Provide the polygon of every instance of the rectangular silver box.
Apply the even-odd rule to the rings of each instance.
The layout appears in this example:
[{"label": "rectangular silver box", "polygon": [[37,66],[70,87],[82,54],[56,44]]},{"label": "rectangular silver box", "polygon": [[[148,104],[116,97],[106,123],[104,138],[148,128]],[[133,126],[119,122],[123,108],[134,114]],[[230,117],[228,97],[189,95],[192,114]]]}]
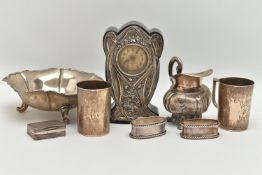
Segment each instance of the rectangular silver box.
[{"label": "rectangular silver box", "polygon": [[66,126],[65,123],[55,120],[51,120],[53,121],[48,121],[33,123],[28,124],[27,127],[27,133],[35,140],[40,140],[45,139],[58,137],[65,136],[65,130]]}]

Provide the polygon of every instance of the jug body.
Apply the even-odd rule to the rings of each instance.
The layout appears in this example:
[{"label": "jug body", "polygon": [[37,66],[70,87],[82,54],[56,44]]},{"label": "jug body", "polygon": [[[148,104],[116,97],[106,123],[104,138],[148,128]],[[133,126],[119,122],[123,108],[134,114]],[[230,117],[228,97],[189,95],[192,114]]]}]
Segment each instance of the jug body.
[{"label": "jug body", "polygon": [[[194,74],[183,74],[182,71],[183,65],[181,61],[178,57],[174,57],[170,60],[169,67],[169,74],[172,84],[170,88],[166,93],[163,99],[163,102],[166,110],[173,114],[172,115],[171,120],[175,122],[179,127],[180,122],[184,119],[195,118],[201,118],[203,113],[207,110],[210,104],[211,100],[211,92],[207,86],[202,83],[202,78],[206,76],[211,75],[213,71],[209,70],[200,73]],[[177,74],[173,75],[172,71],[174,63],[177,63]]]}]

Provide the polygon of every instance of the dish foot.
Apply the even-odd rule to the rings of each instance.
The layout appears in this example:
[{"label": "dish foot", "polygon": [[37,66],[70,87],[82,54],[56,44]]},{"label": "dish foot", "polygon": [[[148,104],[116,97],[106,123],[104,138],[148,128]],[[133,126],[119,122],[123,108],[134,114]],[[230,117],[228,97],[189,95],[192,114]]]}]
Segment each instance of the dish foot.
[{"label": "dish foot", "polygon": [[60,112],[61,112],[64,123],[69,124],[70,124],[70,119],[69,121],[68,115],[70,108],[71,107],[64,106],[66,107],[62,107],[60,110]]},{"label": "dish foot", "polygon": [[28,105],[24,103],[23,102],[21,106],[16,108],[19,113],[22,113],[27,110],[28,106]]}]

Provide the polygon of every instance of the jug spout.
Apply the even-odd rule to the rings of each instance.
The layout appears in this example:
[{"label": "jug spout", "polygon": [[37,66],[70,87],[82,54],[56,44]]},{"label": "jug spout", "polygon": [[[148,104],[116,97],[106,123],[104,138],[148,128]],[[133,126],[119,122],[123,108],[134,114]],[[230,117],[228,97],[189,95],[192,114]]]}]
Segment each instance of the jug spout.
[{"label": "jug spout", "polygon": [[187,89],[196,88],[200,87],[202,83],[202,78],[197,77],[193,77],[183,74],[181,74],[176,76],[177,86],[176,85],[177,90],[183,90]]},{"label": "jug spout", "polygon": [[195,88],[197,88],[201,86],[202,85],[202,81],[203,77],[205,77],[210,75],[214,72],[213,71],[212,69],[208,69],[208,70],[198,73],[181,74],[177,74],[176,81],[177,79],[177,89],[180,90]]},{"label": "jug spout", "polygon": [[[169,65],[169,75],[172,82],[172,87],[170,88],[174,88],[178,90],[183,90],[187,89],[196,88],[200,87],[202,83],[202,78],[211,75],[213,72],[212,68],[205,71],[197,73],[182,73],[183,65],[181,60],[177,57],[174,57],[170,60]],[[176,62],[177,66],[176,68],[177,74],[174,75],[173,72],[173,66]]]},{"label": "jug spout", "polygon": [[202,72],[196,73],[185,73],[185,75],[187,75],[191,77],[201,78],[209,76],[213,73],[213,69],[209,69],[207,70]]}]

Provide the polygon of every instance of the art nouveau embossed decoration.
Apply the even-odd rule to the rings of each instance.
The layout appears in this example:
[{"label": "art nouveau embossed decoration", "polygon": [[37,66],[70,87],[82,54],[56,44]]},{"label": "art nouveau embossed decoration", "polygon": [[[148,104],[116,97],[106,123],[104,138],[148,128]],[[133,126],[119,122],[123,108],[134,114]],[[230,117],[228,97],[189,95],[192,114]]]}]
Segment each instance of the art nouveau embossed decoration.
[{"label": "art nouveau embossed decoration", "polygon": [[[212,99],[214,104],[218,109],[218,121],[220,122],[220,126],[224,129],[234,131],[241,131],[247,129],[248,125],[250,112],[252,95],[254,86],[254,81],[244,78],[231,77],[227,78],[218,79],[214,78],[213,85],[213,97]],[[219,82],[219,93],[218,104],[215,99],[216,91],[216,83]]]},{"label": "art nouveau embossed decoration", "polygon": [[106,77],[108,81],[112,83],[113,95],[115,104],[112,109],[111,122],[128,123],[132,120],[140,116],[146,117],[158,114],[157,113],[156,108],[149,104],[157,85],[159,74],[159,61],[163,48],[163,40],[162,36],[159,32],[147,30],[139,24],[128,24],[120,30],[112,29],[109,30],[105,33],[103,41],[104,51],[106,55]]},{"label": "art nouveau embossed decoration", "polygon": [[[171,120],[174,120],[180,130],[180,123],[183,119],[202,118],[202,113],[207,110],[211,100],[211,93],[207,86],[202,83],[202,78],[211,75],[213,72],[212,68],[203,72],[197,73],[182,73],[182,67],[183,69],[182,61],[177,57],[173,57],[169,63],[169,74],[172,84],[171,88],[166,93],[163,100],[165,107],[168,111],[172,113],[172,117]],[[178,64],[176,68],[177,74],[174,75],[172,71],[174,62]]]}]

